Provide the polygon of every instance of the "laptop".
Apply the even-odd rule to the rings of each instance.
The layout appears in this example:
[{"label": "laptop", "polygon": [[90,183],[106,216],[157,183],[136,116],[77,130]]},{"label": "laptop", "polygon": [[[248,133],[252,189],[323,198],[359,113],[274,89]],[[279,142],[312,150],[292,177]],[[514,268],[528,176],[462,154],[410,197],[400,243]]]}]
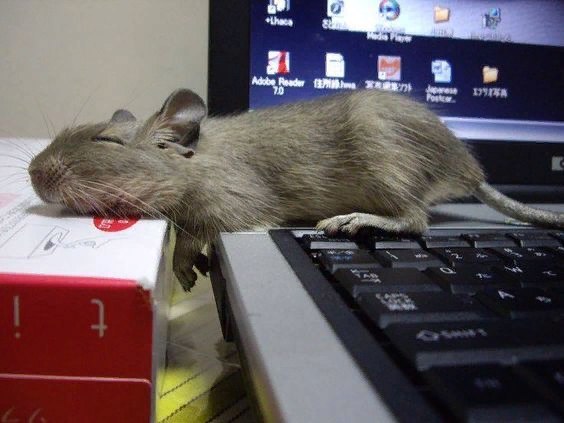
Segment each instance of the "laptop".
[{"label": "laptop", "polygon": [[[432,211],[431,228],[422,236],[366,231],[354,237],[328,237],[307,226],[242,233],[221,233],[214,247],[211,276],[216,303],[225,338],[235,342],[242,359],[248,395],[254,401],[256,420],[300,422],[429,421],[563,421],[564,410],[564,231],[522,225],[469,198],[459,202],[436,206]],[[395,90],[427,104],[461,140],[469,144],[485,168],[489,183],[513,198],[564,213],[564,121],[562,65],[564,61],[563,1],[522,1],[308,0],[250,0],[238,2],[210,2],[209,101],[210,115],[245,111],[355,89]]]}]

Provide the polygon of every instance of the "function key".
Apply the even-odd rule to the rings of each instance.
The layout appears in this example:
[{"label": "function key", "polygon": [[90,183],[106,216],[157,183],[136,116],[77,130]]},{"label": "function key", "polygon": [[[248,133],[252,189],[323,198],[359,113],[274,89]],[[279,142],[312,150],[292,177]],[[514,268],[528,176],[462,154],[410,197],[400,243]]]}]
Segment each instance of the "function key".
[{"label": "function key", "polygon": [[437,257],[422,249],[407,249],[403,250],[399,249],[387,249],[383,250],[378,250],[374,253],[377,259],[387,267],[402,268],[407,267],[416,268],[420,270],[423,270],[429,267],[441,266],[443,263]]},{"label": "function key", "polygon": [[462,237],[470,242],[472,246],[477,248],[500,247],[508,247],[515,246],[516,242],[503,234],[489,233],[470,233],[466,234],[463,234]]},{"label": "function key", "polygon": [[377,250],[382,249],[405,249],[422,248],[418,241],[414,238],[388,235],[376,235],[374,236],[367,237],[366,241],[368,248]]},{"label": "function key", "polygon": [[458,236],[424,236],[420,238],[425,248],[437,248],[460,247],[471,247],[468,241]]},{"label": "function key", "polygon": [[340,269],[352,268],[360,266],[377,267],[381,267],[381,264],[377,262],[375,258],[365,250],[354,250],[349,249],[345,250],[322,250],[318,257],[320,264],[331,273],[333,273]]},{"label": "function key", "polygon": [[327,236],[323,234],[310,234],[302,236],[302,241],[305,248],[309,250],[337,249],[357,249],[359,248],[355,241],[345,238],[336,238]]},{"label": "function key", "polygon": [[548,249],[548,251],[554,252],[562,258],[564,258],[564,246],[558,246],[560,247],[555,247],[551,249]]},{"label": "function key", "polygon": [[483,249],[475,248],[438,248],[430,250],[445,260],[449,265],[454,266],[473,264],[501,264],[502,260],[495,255]]},{"label": "function key", "polygon": [[516,232],[508,233],[507,235],[518,243],[519,246],[524,247],[540,247],[544,246],[549,247],[556,246],[560,246],[560,242],[549,234],[544,232],[530,231],[525,231],[521,232]]},{"label": "function key", "polygon": [[561,244],[564,244],[564,232],[551,232],[550,235],[555,238],[561,242]]}]

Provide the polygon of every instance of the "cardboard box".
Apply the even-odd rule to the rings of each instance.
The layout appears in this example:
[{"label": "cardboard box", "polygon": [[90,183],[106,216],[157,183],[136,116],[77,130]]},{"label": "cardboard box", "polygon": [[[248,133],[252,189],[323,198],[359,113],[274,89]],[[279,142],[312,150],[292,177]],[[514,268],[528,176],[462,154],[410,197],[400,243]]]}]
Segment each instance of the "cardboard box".
[{"label": "cardboard box", "polygon": [[28,182],[23,182],[24,170],[13,176],[25,154],[15,144],[38,151],[46,142],[25,140],[0,141],[0,279],[0,421],[94,421],[148,421],[153,419],[155,398],[158,391],[157,370],[165,364],[167,317],[172,287],[172,246],[175,238],[164,221],[147,219],[107,219],[75,215],[62,207],[44,204],[37,198]]}]

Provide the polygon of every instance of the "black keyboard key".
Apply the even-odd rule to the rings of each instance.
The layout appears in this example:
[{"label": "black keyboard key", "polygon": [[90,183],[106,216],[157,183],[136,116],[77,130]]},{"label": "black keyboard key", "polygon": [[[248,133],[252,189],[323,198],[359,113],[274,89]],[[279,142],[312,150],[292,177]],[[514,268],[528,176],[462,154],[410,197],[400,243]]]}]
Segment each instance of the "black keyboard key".
[{"label": "black keyboard key", "polygon": [[451,266],[456,266],[472,264],[477,264],[490,265],[504,263],[501,259],[495,255],[485,250],[477,248],[441,248],[430,250],[435,254],[436,254],[442,258]]},{"label": "black keyboard key", "polygon": [[504,266],[494,267],[494,272],[506,278],[512,279],[523,287],[533,287],[548,288],[561,286],[564,282],[564,267],[560,267],[549,262],[544,262],[536,263],[516,264],[509,264]]},{"label": "black keyboard key", "polygon": [[469,297],[463,300],[451,294],[443,292],[396,293],[363,293],[358,296],[357,301],[362,311],[380,328],[384,328],[393,323],[432,322],[470,320],[478,320],[484,318],[491,318],[492,314],[478,303]]},{"label": "black keyboard key", "polygon": [[480,265],[467,265],[455,268],[447,267],[429,268],[426,273],[444,289],[455,294],[471,294],[487,287],[498,288],[516,286],[516,283],[509,279],[504,277],[502,273],[493,271],[488,267]]},{"label": "black keyboard key", "polygon": [[357,249],[359,248],[357,243],[349,239],[345,238],[337,238],[329,237],[323,234],[309,234],[303,236],[302,240],[304,247],[308,250],[338,249]]},{"label": "black keyboard key", "polygon": [[365,250],[352,250],[348,249],[346,250],[324,250],[320,252],[318,259],[321,265],[331,273],[333,273],[340,269],[359,267],[382,267],[369,252]]},{"label": "black keyboard key", "polygon": [[555,261],[555,256],[550,251],[537,247],[506,247],[502,248],[494,248],[489,249],[508,263],[512,263],[521,264],[526,262]]},{"label": "black keyboard key", "polygon": [[423,244],[425,248],[441,248],[466,247],[470,247],[469,242],[462,238],[458,236],[424,236],[421,238]]},{"label": "black keyboard key", "polygon": [[558,361],[526,362],[516,368],[528,381],[533,388],[543,397],[552,403],[562,413],[564,413],[564,360]]},{"label": "black keyboard key", "polygon": [[404,250],[398,249],[388,249],[384,250],[379,250],[374,253],[377,259],[386,266],[389,267],[399,268],[406,267],[416,268],[420,270],[424,270],[428,267],[439,266],[443,264],[439,259],[427,251],[420,249],[408,249]]},{"label": "black keyboard key", "polygon": [[432,368],[423,374],[433,389],[459,421],[474,422],[499,422],[520,421],[535,422],[558,421],[556,414],[543,404],[542,399],[509,367],[504,367],[496,365],[483,365],[479,366],[445,367]]},{"label": "black keyboard key", "polygon": [[373,293],[392,292],[436,292],[441,291],[439,287],[425,275],[417,269],[407,268],[403,269],[377,268],[359,268],[361,267],[336,271],[334,276],[338,283],[349,292],[350,296],[357,297],[360,293],[367,292]]},{"label": "black keyboard key", "polygon": [[516,242],[512,239],[508,237],[503,234],[497,233],[470,233],[466,234],[463,234],[462,237],[469,241],[473,247],[477,248],[500,247],[506,247],[517,246]]},{"label": "black keyboard key", "polygon": [[513,318],[553,318],[564,317],[564,302],[556,296],[538,288],[519,288],[515,289],[488,289],[477,293],[476,298],[488,307],[503,316]]},{"label": "black keyboard key", "polygon": [[387,235],[377,235],[373,236],[366,240],[367,245],[371,249],[411,249],[415,248],[419,249],[421,246],[418,241],[414,238],[402,237]]},{"label": "black keyboard key", "polygon": [[564,257],[564,246],[558,246],[560,247],[555,247],[551,249],[547,249],[547,251],[556,253],[560,258],[561,259],[563,259]]},{"label": "black keyboard key", "polygon": [[544,232],[528,231],[524,231],[522,232],[517,232],[507,233],[508,236],[516,241],[520,247],[538,247],[561,246],[558,240],[549,234]]},{"label": "black keyboard key", "polygon": [[561,244],[564,244],[564,232],[553,232],[549,234],[561,242]]},{"label": "black keyboard key", "polygon": [[561,325],[548,320],[540,321],[498,319],[473,322],[422,323],[412,324],[393,324],[383,330],[395,345],[420,371],[435,366],[489,363],[510,364],[517,360],[564,359],[564,333],[561,329]]}]

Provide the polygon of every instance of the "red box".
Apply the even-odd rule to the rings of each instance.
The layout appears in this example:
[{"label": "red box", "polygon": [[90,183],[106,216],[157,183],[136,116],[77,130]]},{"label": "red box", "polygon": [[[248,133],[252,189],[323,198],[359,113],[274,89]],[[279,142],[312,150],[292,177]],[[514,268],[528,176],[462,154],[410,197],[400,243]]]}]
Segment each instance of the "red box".
[{"label": "red box", "polygon": [[[154,401],[158,390],[157,369],[165,365],[167,315],[172,288],[172,256],[173,234],[163,220],[105,219],[72,215],[61,207],[43,205],[27,184],[8,184],[0,188],[0,422],[103,421],[135,422],[152,420],[154,413]],[[8,156],[18,154],[15,150],[0,156],[0,180],[5,172]],[[2,145],[3,154],[7,147]]]}]

